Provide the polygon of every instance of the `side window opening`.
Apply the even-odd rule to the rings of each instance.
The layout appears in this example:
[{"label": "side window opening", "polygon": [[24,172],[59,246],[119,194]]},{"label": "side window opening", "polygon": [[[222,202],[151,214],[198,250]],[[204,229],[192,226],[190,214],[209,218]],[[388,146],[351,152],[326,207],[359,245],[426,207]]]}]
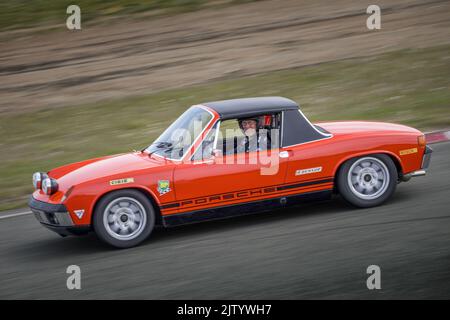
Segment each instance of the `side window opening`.
[{"label": "side window opening", "polygon": [[[275,114],[260,115],[251,117],[220,120],[215,124],[196,151],[191,159],[195,161],[207,160],[212,158],[217,153],[225,156],[230,155],[256,151],[261,151],[279,148],[281,123],[281,113]],[[254,131],[249,132],[247,126],[252,123]]]},{"label": "side window opening", "polygon": [[[275,149],[279,147],[279,143],[281,123],[281,114],[279,113],[273,114],[261,115],[237,119],[232,119],[223,121],[220,127],[220,133],[217,148],[225,155],[235,154],[247,152],[268,150],[269,149]],[[256,132],[249,133],[246,126],[248,121],[252,121],[256,122]]]}]

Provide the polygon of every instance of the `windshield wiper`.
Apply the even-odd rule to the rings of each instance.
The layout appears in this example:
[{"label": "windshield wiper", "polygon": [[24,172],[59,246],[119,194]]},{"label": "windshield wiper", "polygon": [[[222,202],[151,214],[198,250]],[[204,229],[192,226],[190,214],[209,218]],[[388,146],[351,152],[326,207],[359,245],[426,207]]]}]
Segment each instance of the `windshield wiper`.
[{"label": "windshield wiper", "polygon": [[156,143],[156,148],[159,148],[153,151],[148,154],[149,157],[159,149],[162,149],[167,150],[173,146],[172,142],[167,142],[164,141],[160,142],[156,142],[151,144],[151,145],[155,145]]},{"label": "windshield wiper", "polygon": [[172,142],[157,142],[158,145],[155,147],[160,148],[171,147],[173,145]]}]

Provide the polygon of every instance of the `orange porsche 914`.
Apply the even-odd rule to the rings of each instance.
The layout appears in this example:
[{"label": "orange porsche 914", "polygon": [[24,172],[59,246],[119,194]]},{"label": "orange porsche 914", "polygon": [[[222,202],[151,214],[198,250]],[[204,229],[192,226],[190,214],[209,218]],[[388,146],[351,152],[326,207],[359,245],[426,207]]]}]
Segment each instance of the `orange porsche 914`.
[{"label": "orange porsche 914", "polygon": [[29,206],[41,224],[61,235],[80,235],[93,230],[102,241],[119,248],[136,246],[148,237],[156,225],[167,227],[264,211],[301,204],[311,200],[328,199],[337,193],[353,206],[365,208],[380,205],[392,196],[398,183],[425,174],[430,162],[432,150],[426,143],[424,133],[404,125],[376,122],[324,122],[313,124],[306,118],[294,101],[281,97],[259,97],[209,102],[190,107],[151,144],[141,151],[103,157],[66,165],[46,172],[33,173],[34,192],[29,201]]}]

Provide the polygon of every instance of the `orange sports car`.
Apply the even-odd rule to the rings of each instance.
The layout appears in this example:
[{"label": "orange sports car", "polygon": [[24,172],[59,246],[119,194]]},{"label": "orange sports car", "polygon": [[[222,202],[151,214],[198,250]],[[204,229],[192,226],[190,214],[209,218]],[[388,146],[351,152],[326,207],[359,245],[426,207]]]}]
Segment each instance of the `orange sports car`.
[{"label": "orange sports car", "polygon": [[172,226],[263,211],[300,204],[306,201],[330,198],[334,194],[338,194],[355,207],[370,207],[382,204],[393,194],[398,183],[424,174],[429,165],[432,149],[426,145],[424,133],[403,125],[375,122],[325,122],[313,124],[306,118],[294,101],[280,97],[260,97],[210,102],[192,106],[175,121],[150,145],[141,151],[97,158],[63,166],[44,173],[39,171],[33,175],[34,192],[29,201],[29,206],[40,223],[61,235],[78,234],[94,231],[100,239],[113,246],[123,248],[137,245],[150,235],[155,225]]}]

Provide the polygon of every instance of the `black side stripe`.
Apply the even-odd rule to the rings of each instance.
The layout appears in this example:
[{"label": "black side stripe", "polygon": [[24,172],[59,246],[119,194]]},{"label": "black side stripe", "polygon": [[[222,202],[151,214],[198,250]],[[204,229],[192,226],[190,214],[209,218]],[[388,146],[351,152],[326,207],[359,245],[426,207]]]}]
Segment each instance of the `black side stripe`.
[{"label": "black side stripe", "polygon": [[[167,227],[184,224],[193,223],[209,220],[213,220],[227,218],[272,210],[277,208],[293,206],[312,201],[323,200],[331,198],[332,193],[332,189],[309,192],[300,194],[261,200],[244,203],[235,204],[180,213],[165,215],[162,216],[163,224]],[[284,198],[284,203],[279,200]]]},{"label": "black side stripe", "polygon": [[161,209],[165,209],[179,207],[180,205],[179,201],[178,203],[173,203],[165,205],[163,205],[162,204]]},{"label": "black side stripe", "polygon": [[309,182],[300,183],[296,184],[277,187],[277,191],[281,191],[284,190],[297,188],[307,186],[332,182],[335,180],[333,179],[323,179],[325,180],[321,180]]},{"label": "black side stripe", "polygon": [[[223,193],[208,195],[205,196],[192,198],[184,199],[182,202],[193,200],[206,197],[220,196],[241,192],[257,189],[259,188],[250,188],[248,189],[244,189]],[[306,183],[311,182],[320,181],[324,179],[329,179],[333,180],[333,177],[331,176],[329,177],[321,178],[317,178],[309,180],[305,180],[305,181],[301,183]],[[284,186],[288,184],[282,184],[280,185],[271,185],[263,187],[260,189],[274,188]],[[174,202],[171,202],[167,204],[171,204]]]},{"label": "black side stripe", "polygon": [[[328,179],[314,180],[295,184],[287,185],[263,187],[260,189],[269,189],[270,187],[274,187],[272,192],[280,191],[308,186],[310,186],[327,183],[333,182],[335,180],[332,178],[326,178]],[[208,198],[216,196],[225,195],[242,192],[255,189],[254,187],[253,189],[237,190],[239,191],[225,193],[221,194],[209,195],[204,196],[195,198],[186,199],[180,202],[176,202],[165,204],[160,206],[161,209],[167,209],[180,207],[182,202],[183,204],[188,200],[192,200],[199,199]],[[219,203],[221,202],[216,202]]]}]

